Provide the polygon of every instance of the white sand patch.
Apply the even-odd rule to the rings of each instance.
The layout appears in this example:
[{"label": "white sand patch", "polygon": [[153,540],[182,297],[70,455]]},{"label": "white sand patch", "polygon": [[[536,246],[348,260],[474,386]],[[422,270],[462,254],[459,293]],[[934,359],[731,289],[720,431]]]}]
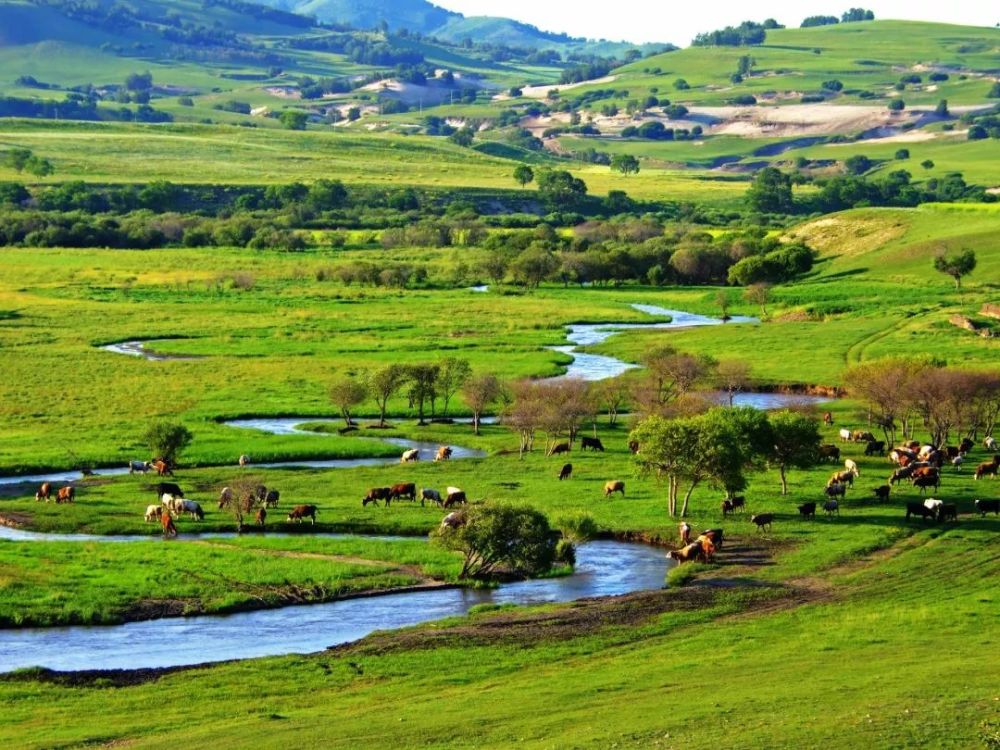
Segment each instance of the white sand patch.
[{"label": "white sand patch", "polygon": [[551,90],[555,90],[561,92],[567,91],[584,86],[612,83],[619,77],[615,75],[611,75],[603,78],[572,84],[530,86],[521,88],[524,97],[539,99],[546,98]]}]

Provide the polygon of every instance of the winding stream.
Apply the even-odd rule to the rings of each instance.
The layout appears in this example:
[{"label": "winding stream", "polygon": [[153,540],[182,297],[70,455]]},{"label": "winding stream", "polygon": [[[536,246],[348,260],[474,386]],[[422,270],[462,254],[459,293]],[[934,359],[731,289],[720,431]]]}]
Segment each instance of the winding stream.
[{"label": "winding stream", "polygon": [[[661,550],[649,546],[609,541],[595,541],[578,547],[576,570],[572,576],[504,584],[493,590],[441,589],[393,594],[221,616],[203,616],[146,621],[110,626],[85,626],[0,630],[0,673],[34,665],[59,670],[120,669],[157,668],[289,654],[311,653],[359,639],[375,631],[401,628],[467,613],[474,606],[485,604],[529,604],[573,601],[581,598],[622,595],[631,592],[661,588],[670,563]],[[134,537],[100,540],[112,542],[148,540]],[[94,541],[86,536],[72,538],[78,541]]]}]

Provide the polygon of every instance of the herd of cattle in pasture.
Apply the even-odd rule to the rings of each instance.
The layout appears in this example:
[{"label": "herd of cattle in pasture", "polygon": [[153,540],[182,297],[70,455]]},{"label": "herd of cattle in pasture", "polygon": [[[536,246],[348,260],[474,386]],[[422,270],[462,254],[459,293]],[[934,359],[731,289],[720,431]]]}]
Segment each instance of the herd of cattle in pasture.
[{"label": "herd of cattle in pasture", "polygon": [[[975,445],[968,437],[958,445],[938,447],[913,441],[906,442],[886,452],[886,444],[867,431],[840,429],[839,435],[843,443],[865,443],[864,457],[885,456],[894,468],[884,484],[870,488],[877,502],[887,502],[899,484],[908,482],[923,495],[930,489],[940,490],[944,465],[950,465],[955,473],[961,472],[966,457]],[[449,485],[443,492],[411,482],[401,482],[390,486],[370,488],[361,500],[362,506],[374,505],[389,508],[395,502],[406,501],[450,509],[469,504],[467,493],[459,487]],[[200,503],[187,498],[177,483],[161,481],[154,486],[158,503],[147,505],[144,515],[145,522],[159,522],[165,537],[177,536],[176,520],[184,516],[199,522],[206,516]],[[236,494],[228,485],[219,492],[217,510],[238,510],[241,525],[244,514],[261,530],[266,526],[268,511],[278,508],[281,493],[277,490],[260,485]],[[823,489],[823,501],[802,503],[796,507],[801,517],[811,519],[822,509],[828,517],[840,515],[841,505],[862,473],[856,460],[846,458],[842,468],[832,474]],[[679,561],[711,561],[722,544],[723,529],[708,529],[692,540],[690,526],[685,522],[680,525],[681,547],[668,553]],[[916,518],[941,522],[958,520],[957,504],[930,497],[921,502],[906,502],[906,519]],[[36,501],[72,503],[77,495],[72,484],[57,489],[45,481],[35,494]],[[129,474],[155,472],[161,477],[174,475],[171,465],[162,459],[129,462]],[[312,504],[294,505],[286,516],[286,523],[300,523],[307,518],[315,525],[318,508]],[[978,464],[974,473],[975,479],[994,478],[1000,473],[1000,454],[995,454],[992,459]],[[747,510],[746,496],[732,495],[721,501],[722,518]],[[758,531],[770,531],[777,514],[772,512],[753,513],[749,519]],[[983,517],[989,512],[1000,516],[1000,499],[979,499],[974,502],[975,511]],[[841,462],[841,446],[825,443],[819,450],[820,460]],[[625,495],[625,481],[609,480],[603,486],[603,496]],[[605,452],[605,447],[597,437],[581,437],[581,451]],[[408,449],[401,454],[400,464],[410,464],[420,460],[419,449]],[[440,446],[435,453],[434,462],[447,461],[454,455],[451,446]],[[549,457],[571,452],[571,443],[557,443],[546,453]],[[557,474],[561,482],[573,478],[573,464],[565,463]],[[992,436],[982,442],[987,451],[997,450],[997,442]],[[627,445],[631,453],[637,454],[641,447],[634,440]],[[250,466],[249,456],[241,455],[238,461],[240,467]],[[827,414],[824,420],[829,426],[833,419]]]}]

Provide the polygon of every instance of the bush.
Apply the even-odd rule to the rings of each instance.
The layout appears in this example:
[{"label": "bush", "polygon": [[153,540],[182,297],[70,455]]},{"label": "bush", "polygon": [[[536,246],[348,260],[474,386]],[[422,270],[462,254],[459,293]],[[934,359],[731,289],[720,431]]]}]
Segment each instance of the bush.
[{"label": "bush", "polygon": [[599,528],[592,515],[585,512],[574,513],[556,516],[553,520],[553,524],[562,534],[563,538],[577,544],[581,544],[594,538],[598,534]]},{"label": "bush", "polygon": [[163,422],[155,422],[148,428],[143,437],[143,441],[150,449],[154,457],[161,459],[171,465],[176,464],[177,458],[190,443],[193,437],[190,431],[182,425]]}]

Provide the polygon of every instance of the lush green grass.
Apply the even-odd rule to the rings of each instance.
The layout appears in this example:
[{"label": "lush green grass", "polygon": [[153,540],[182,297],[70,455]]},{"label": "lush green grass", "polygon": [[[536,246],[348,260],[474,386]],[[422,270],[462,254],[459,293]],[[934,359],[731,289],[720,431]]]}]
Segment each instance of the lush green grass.
[{"label": "lush green grass", "polygon": [[216,613],[288,604],[324,601],[354,593],[427,583],[429,570],[440,579],[456,579],[459,565],[455,556],[420,541],[382,542],[365,540],[267,539],[217,540],[190,542],[123,544],[56,542],[31,543],[27,554],[23,543],[0,541],[0,627],[79,623],[106,624],[131,619],[170,614]]}]

